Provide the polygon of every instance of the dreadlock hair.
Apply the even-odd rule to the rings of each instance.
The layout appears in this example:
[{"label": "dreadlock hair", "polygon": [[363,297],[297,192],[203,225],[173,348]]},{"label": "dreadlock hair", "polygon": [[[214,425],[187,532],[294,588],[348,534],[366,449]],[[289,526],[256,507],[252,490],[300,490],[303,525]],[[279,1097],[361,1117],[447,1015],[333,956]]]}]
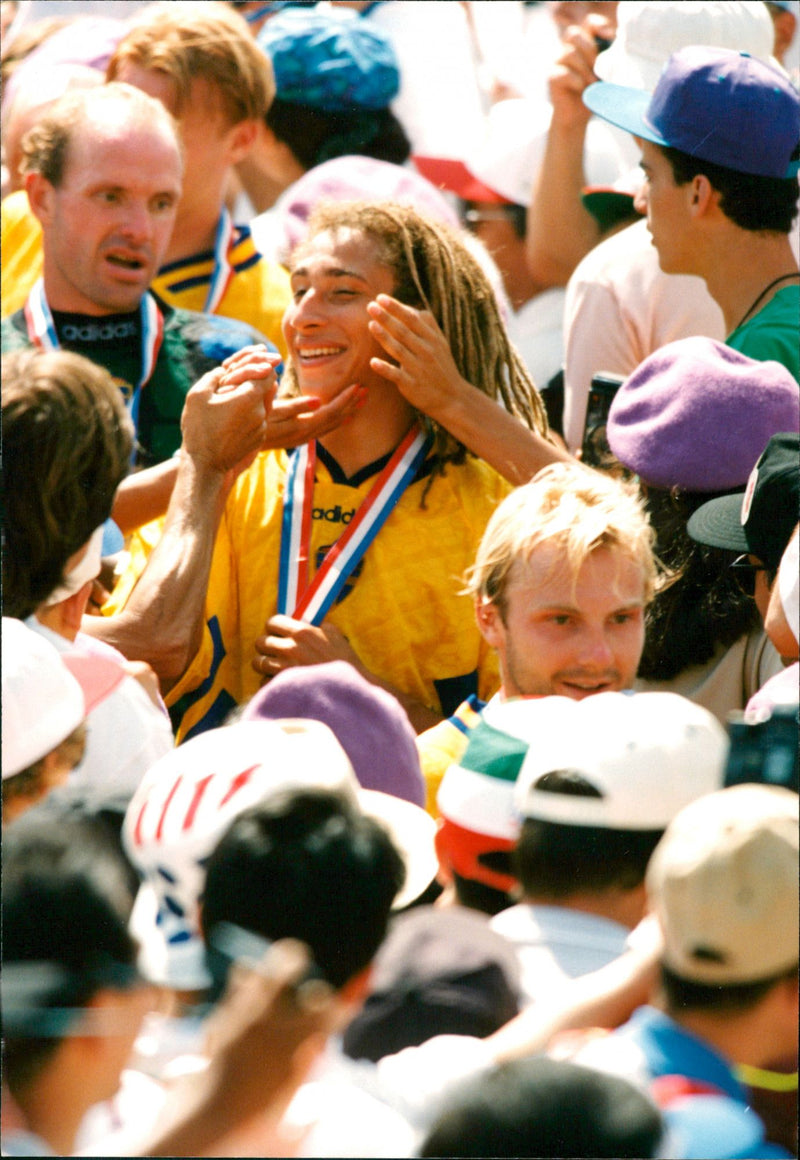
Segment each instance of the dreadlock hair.
[{"label": "dreadlock hair", "polygon": [[[395,277],[394,296],[404,304],[430,312],[444,333],[461,377],[498,402],[529,427],[545,435],[548,429],[545,408],[529,372],[507,335],[491,285],[477,261],[470,254],[454,230],[421,215],[411,207],[389,202],[343,202],[320,204],[310,216],[306,238],[295,251],[293,262],[307,249],[315,236],[323,232],[350,229],[366,235],[375,242],[382,262],[391,269]],[[447,462],[462,463],[468,450],[442,427],[422,413],[418,420],[434,438],[434,474],[443,474]],[[290,359],[284,381],[290,393],[298,393],[294,368]]]}]

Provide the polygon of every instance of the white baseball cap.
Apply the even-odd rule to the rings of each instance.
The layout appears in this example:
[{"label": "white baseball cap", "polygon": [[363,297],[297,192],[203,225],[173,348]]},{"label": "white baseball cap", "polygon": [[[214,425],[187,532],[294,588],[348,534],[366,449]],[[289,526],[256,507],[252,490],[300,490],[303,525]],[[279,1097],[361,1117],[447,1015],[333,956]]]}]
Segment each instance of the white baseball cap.
[{"label": "white baseball cap", "polygon": [[60,654],[50,642],[17,619],[2,617],[2,776],[4,780],[28,768],[58,746],[83,722],[90,711],[124,679],[125,672],[120,665],[110,659],[73,653]]},{"label": "white baseball cap", "polygon": [[[545,698],[530,702],[529,710],[540,718],[536,743],[531,745],[520,770],[515,789],[515,805],[523,817],[564,824],[632,830],[663,830],[675,815],[691,801],[722,787],[728,748],[727,733],[709,711],[676,694],[664,692],[623,693],[607,691],[561,707],[558,729],[553,729],[549,702],[567,698]],[[601,793],[600,797],[579,796],[550,791],[540,785],[544,775],[560,770],[578,773]]]},{"label": "white baseball cap", "polygon": [[205,862],[235,817],[280,790],[312,788],[337,792],[386,826],[406,866],[406,880],[393,905],[398,910],[423,893],[438,869],[434,844],[435,822],[423,809],[389,794],[361,789],[346,753],[331,730],[320,721],[301,719],[243,721],[202,733],[169,752],[152,767],[129,804],[123,827],[123,841],[129,856],[143,878],[131,918],[131,932],[141,942],[140,969],[154,982],[189,990],[205,988],[210,983],[200,931],[200,900],[205,878]]},{"label": "white baseball cap", "polygon": [[682,978],[709,984],[747,983],[765,979],[796,966],[798,959],[798,795],[788,789],[745,783],[708,795],[688,805],[671,823],[654,852],[646,876],[648,895],[664,935],[664,962]]}]

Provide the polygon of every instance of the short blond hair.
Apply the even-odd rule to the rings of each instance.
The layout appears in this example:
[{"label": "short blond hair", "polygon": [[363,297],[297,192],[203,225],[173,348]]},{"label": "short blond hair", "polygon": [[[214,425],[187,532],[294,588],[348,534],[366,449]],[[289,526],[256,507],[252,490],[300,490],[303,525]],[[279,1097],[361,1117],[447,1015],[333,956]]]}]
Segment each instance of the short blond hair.
[{"label": "short blond hair", "polygon": [[635,483],[620,480],[577,463],[557,463],[542,469],[533,480],[510,493],[491,516],[479,547],[476,560],[467,577],[467,589],[475,599],[492,602],[504,613],[510,572],[519,559],[527,561],[536,548],[543,544],[554,544],[562,550],[565,564],[574,578],[590,554],[601,547],[618,551],[642,569],[646,603],[653,598],[657,577],[657,563],[654,553],[655,536]]},{"label": "short blond hair", "polygon": [[218,92],[224,116],[232,126],[250,118],[260,121],[265,117],[275,95],[275,83],[271,64],[254,40],[245,21],[225,4],[205,0],[201,3],[155,4],[144,10],[118,45],[108,65],[107,79],[113,82],[125,62],[169,76],[175,85],[178,117],[182,115],[190,100],[191,89],[195,80],[204,80]]}]

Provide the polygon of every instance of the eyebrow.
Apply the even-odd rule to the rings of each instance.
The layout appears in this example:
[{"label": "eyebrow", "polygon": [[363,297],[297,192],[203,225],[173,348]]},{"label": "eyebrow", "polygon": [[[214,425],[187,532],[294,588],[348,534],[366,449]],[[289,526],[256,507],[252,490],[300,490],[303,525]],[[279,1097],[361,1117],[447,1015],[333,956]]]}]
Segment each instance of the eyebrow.
[{"label": "eyebrow", "polygon": [[[323,276],[335,278],[348,277],[357,279],[366,283],[367,280],[362,273],[342,268],[334,267],[322,270]],[[308,276],[308,268],[304,266],[299,266],[292,271],[291,276]]]}]

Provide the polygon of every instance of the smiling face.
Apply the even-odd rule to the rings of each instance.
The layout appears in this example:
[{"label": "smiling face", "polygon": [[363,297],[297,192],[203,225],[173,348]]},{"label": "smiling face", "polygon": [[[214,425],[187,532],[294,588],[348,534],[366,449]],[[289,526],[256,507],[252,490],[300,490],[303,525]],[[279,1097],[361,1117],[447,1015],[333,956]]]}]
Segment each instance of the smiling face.
[{"label": "smiling face", "polygon": [[154,277],[168,245],[181,192],[182,165],[176,141],[163,126],[144,123],[141,118],[127,124],[113,124],[110,118],[77,126],[70,142],[62,182],[55,188],[39,174],[30,174],[29,194],[44,231],[44,275],[48,301],[53,309],[97,315],[134,310]]},{"label": "smiling face", "polygon": [[558,544],[544,543],[536,547],[527,560],[517,560],[510,573],[503,610],[489,601],[478,606],[478,621],[485,639],[497,650],[504,696],[562,695],[578,700],[602,691],[618,691],[632,686],[644,642],[645,577],[640,566],[614,548],[596,548],[585,560],[574,580],[563,563],[563,552]]},{"label": "smiling face", "polygon": [[391,294],[396,286],[393,271],[381,260],[377,243],[364,233],[350,228],[342,228],[335,231],[327,230],[308,240],[296,256],[291,276],[292,300],[283,318],[284,336],[301,392],[329,400],[354,383],[373,388],[391,389],[389,384],[370,368],[370,357],[386,358],[385,353],[370,333],[366,306],[380,293]]}]

